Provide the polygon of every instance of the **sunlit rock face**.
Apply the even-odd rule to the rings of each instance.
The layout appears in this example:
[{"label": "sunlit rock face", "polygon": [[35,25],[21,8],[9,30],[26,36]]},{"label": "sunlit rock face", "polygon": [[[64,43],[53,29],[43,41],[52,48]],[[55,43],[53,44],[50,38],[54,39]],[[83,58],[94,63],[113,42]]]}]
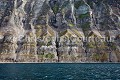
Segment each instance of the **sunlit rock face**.
[{"label": "sunlit rock face", "polygon": [[[0,0],[0,62],[119,62],[120,60],[120,45],[119,47],[120,41],[120,12],[119,14],[120,8],[120,4],[119,0],[65,0]],[[88,38],[92,38],[90,39],[88,41]]]},{"label": "sunlit rock face", "polygon": [[14,37],[12,34],[5,34],[2,41],[1,42],[1,47],[0,45],[1,49],[1,55],[0,53],[1,57],[0,55],[1,60],[6,62],[10,60],[10,61],[14,61],[16,58],[16,53],[15,52],[17,47],[15,38]]}]

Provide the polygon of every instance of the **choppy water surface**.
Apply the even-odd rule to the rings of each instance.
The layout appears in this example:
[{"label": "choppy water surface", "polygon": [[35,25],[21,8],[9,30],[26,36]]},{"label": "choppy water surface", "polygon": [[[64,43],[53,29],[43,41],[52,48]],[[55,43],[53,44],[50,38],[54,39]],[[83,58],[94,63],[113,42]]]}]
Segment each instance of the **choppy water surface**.
[{"label": "choppy water surface", "polygon": [[0,64],[0,80],[103,80],[105,79],[110,80],[120,80],[120,64]]}]

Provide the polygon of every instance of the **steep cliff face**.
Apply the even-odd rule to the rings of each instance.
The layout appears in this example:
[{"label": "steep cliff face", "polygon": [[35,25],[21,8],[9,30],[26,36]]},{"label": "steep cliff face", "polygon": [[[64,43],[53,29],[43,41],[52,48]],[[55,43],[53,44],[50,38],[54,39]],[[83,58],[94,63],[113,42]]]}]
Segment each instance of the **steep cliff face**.
[{"label": "steep cliff face", "polygon": [[119,62],[120,60],[120,5],[120,1],[118,0],[0,0],[0,62]]}]

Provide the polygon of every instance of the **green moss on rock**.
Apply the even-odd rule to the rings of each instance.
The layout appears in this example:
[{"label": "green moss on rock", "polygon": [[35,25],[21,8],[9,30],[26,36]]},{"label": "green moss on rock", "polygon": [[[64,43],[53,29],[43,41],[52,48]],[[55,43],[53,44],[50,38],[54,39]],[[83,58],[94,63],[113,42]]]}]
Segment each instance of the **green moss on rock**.
[{"label": "green moss on rock", "polygon": [[72,23],[67,24],[71,27],[72,27],[76,26]]},{"label": "green moss on rock", "polygon": [[95,47],[94,43],[90,42],[86,45],[90,48],[95,48]]},{"label": "green moss on rock", "polygon": [[50,53],[49,53],[44,56],[47,58],[52,59],[56,56],[54,54]]},{"label": "green moss on rock", "polygon": [[81,27],[83,30],[84,31],[88,31],[90,28],[90,22],[87,22],[83,24],[82,23]]},{"label": "green moss on rock", "polygon": [[90,17],[90,14],[88,13],[84,14],[80,14],[79,16],[79,19],[82,19],[86,17]]},{"label": "green moss on rock", "polygon": [[77,9],[82,5],[84,4],[84,1],[76,1],[75,4],[75,8]]}]

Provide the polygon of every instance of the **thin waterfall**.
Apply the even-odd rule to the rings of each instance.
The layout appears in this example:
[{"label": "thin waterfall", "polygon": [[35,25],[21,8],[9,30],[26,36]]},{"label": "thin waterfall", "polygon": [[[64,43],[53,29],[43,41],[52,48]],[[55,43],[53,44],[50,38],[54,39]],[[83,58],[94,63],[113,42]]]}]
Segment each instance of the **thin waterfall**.
[{"label": "thin waterfall", "polygon": [[75,25],[76,27],[76,20],[74,7],[74,0],[70,0],[71,8],[71,13],[72,11],[71,15],[73,19]]}]

